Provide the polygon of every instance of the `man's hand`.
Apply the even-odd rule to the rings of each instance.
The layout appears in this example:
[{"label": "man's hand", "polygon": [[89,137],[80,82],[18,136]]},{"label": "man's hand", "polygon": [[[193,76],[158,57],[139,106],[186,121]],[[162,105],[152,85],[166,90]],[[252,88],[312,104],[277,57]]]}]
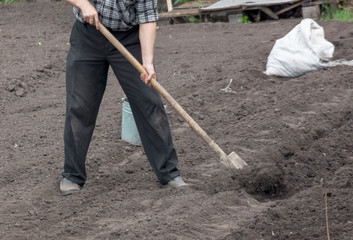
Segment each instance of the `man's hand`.
[{"label": "man's hand", "polygon": [[146,70],[148,74],[149,75],[144,74],[140,74],[142,75],[140,76],[142,81],[144,81],[146,85],[151,86],[151,83],[150,82],[152,78],[155,78],[156,80],[156,75],[155,70],[153,64],[148,64],[150,65],[143,65],[143,66]]},{"label": "man's hand", "polygon": [[99,29],[99,21],[98,14],[96,10],[92,4],[87,0],[67,0],[65,1],[72,5],[79,8],[81,11],[83,15],[83,20],[91,25],[95,25],[98,31]]},{"label": "man's hand", "polygon": [[81,9],[83,16],[84,21],[85,21],[91,25],[95,25],[97,30],[99,30],[99,21],[98,14],[95,8],[88,2],[87,2]]}]

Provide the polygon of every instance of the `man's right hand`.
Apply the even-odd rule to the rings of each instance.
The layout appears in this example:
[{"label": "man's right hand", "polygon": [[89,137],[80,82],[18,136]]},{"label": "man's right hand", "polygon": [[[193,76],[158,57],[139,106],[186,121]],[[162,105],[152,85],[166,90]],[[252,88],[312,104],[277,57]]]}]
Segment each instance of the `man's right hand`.
[{"label": "man's right hand", "polygon": [[86,3],[81,9],[83,16],[84,21],[85,21],[91,25],[95,25],[98,31],[99,29],[99,21],[98,14],[96,10],[93,6],[92,4],[87,1],[87,5]]},{"label": "man's right hand", "polygon": [[96,10],[92,4],[87,0],[65,0],[69,3],[74,6],[78,7],[81,11],[83,16],[83,20],[91,25],[95,25],[98,31],[99,29],[99,21],[98,14]]}]

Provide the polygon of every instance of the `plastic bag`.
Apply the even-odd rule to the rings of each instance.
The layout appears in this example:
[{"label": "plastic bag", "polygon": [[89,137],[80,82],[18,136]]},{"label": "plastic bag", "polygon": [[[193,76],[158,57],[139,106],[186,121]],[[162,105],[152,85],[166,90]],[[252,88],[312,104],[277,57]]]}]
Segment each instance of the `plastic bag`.
[{"label": "plastic bag", "polygon": [[294,77],[302,75],[307,72],[320,69],[326,67],[323,61],[327,61],[332,58],[334,50],[334,45],[325,39],[323,27],[320,26],[312,19],[307,18],[302,20],[296,27],[281,39],[277,40],[268,58],[265,74],[286,77]]}]

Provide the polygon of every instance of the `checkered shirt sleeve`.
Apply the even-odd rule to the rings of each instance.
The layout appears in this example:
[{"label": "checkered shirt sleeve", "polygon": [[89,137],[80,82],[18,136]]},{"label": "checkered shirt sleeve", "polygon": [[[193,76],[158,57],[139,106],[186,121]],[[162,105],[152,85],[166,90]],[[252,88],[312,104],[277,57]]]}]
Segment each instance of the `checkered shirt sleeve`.
[{"label": "checkered shirt sleeve", "polygon": [[[95,7],[99,15],[99,18],[103,25],[115,31],[125,31],[130,29],[134,26],[142,23],[153,22],[158,21],[157,4],[157,0],[89,0],[91,4]],[[73,10],[76,17],[79,21],[84,22],[81,10],[75,6]]]},{"label": "checkered shirt sleeve", "polygon": [[157,0],[137,0],[136,9],[137,17],[137,21],[140,25],[140,23],[154,22],[158,20],[157,5]]}]

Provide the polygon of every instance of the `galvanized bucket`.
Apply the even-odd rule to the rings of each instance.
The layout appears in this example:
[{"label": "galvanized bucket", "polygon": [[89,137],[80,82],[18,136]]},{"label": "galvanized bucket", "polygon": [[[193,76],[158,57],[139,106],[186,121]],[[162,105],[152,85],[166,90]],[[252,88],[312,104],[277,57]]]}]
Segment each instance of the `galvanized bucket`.
[{"label": "galvanized bucket", "polygon": [[121,139],[125,141],[135,145],[142,145],[141,141],[133,115],[129,102],[124,98],[122,98],[122,120]]}]

